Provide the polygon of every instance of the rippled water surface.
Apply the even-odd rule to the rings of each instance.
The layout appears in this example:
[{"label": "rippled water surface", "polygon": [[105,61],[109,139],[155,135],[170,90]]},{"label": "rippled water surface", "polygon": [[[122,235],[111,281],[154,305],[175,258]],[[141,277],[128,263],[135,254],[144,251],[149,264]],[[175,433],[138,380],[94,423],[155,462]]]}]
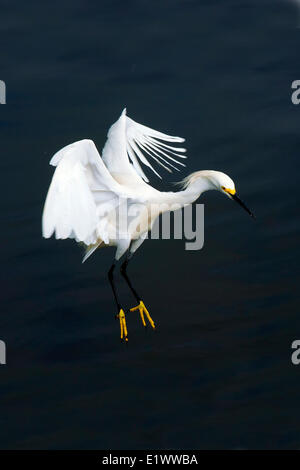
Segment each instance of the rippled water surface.
[{"label": "rippled water surface", "polygon": [[[27,449],[129,449],[300,448],[299,369],[291,363],[291,342],[300,337],[299,286],[299,192],[300,108],[291,103],[291,82],[300,78],[298,11],[291,2],[262,0],[236,1],[73,1],[63,0],[51,2],[2,2],[0,24],[1,46],[1,77],[7,83],[7,105],[0,107],[2,252],[0,336],[7,344],[7,366],[0,366],[0,447]],[[125,105],[133,119],[166,132],[186,137],[189,159],[184,175],[199,169],[215,169],[227,172],[235,181],[240,195],[258,216],[254,223],[237,205],[213,191],[203,196],[205,207],[205,245],[202,251],[184,251],[184,241],[147,241],[137,253],[129,271],[159,327],[156,332],[144,331],[135,313],[128,320],[130,341],[127,347],[120,343],[112,295],[106,277],[114,251],[103,249],[82,266],[80,250],[73,241],[42,240],[40,226],[42,207],[53,170],[47,162],[60,147],[85,137],[92,138],[101,150],[109,127]],[[120,278],[118,285],[125,307],[134,306],[134,300]],[[155,187],[173,190],[171,182],[181,177],[167,174],[163,183],[152,177]]]}]

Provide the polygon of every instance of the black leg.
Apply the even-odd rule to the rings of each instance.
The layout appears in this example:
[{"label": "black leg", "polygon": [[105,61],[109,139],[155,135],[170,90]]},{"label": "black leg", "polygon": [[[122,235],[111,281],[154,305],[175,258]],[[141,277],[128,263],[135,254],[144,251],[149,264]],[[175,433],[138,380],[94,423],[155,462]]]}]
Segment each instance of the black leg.
[{"label": "black leg", "polygon": [[137,301],[139,302],[141,301],[141,297],[138,295],[136,291],[132,285],[130,280],[127,274],[127,268],[130,258],[129,256],[128,256],[123,263],[120,268],[120,271],[126,282],[133,294]]},{"label": "black leg", "polygon": [[117,307],[118,311],[118,313],[115,317],[119,319],[120,323],[121,340],[125,340],[126,343],[128,340],[128,335],[126,322],[124,310],[121,307],[116,290],[116,286],[115,288],[113,273],[115,268],[115,264],[113,264],[108,272],[108,278],[112,288]]},{"label": "black leg", "polygon": [[118,312],[118,314],[121,309],[121,307],[116,290],[116,288],[114,282],[113,273],[115,268],[115,264],[113,264],[108,272],[108,277],[110,284],[111,285],[114,296],[116,303]]},{"label": "black leg", "polygon": [[130,309],[131,312],[136,311],[138,310],[143,324],[146,327],[145,315],[153,329],[155,329],[155,325],[150,315],[141,298],[136,291],[132,285],[130,280],[127,274],[127,268],[130,258],[130,253],[129,255],[123,263],[120,269],[121,273],[133,294],[136,299],[138,303],[138,305],[137,306]]}]

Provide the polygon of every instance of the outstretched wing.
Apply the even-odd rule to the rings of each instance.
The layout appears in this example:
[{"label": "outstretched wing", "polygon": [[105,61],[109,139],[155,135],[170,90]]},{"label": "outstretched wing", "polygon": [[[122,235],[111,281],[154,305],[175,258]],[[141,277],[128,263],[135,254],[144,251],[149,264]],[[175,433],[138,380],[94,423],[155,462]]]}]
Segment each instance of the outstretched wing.
[{"label": "outstretched wing", "polygon": [[108,132],[107,140],[102,152],[102,157],[107,167],[112,174],[129,174],[133,172],[139,175],[144,181],[149,182],[141,167],[140,162],[151,169],[157,176],[161,178],[157,171],[151,165],[149,159],[161,166],[171,173],[172,169],[179,170],[178,166],[186,166],[177,158],[182,159],[186,158],[185,153],[186,149],[167,144],[164,142],[175,143],[182,143],[185,139],[178,137],[170,136],[137,123],[126,115],[126,109],[124,109],[120,117],[110,128]]},{"label": "outstretched wing", "polygon": [[105,234],[101,233],[101,221],[99,215],[99,207],[103,211],[104,205],[114,208],[121,193],[119,185],[110,174],[102,160],[92,140],[82,140],[66,146],[54,155],[50,162],[52,166],[57,166],[49,188],[43,212],[42,223],[43,236],[48,239],[55,231],[56,239],[74,238],[87,244],[95,243],[100,235],[105,241]]}]

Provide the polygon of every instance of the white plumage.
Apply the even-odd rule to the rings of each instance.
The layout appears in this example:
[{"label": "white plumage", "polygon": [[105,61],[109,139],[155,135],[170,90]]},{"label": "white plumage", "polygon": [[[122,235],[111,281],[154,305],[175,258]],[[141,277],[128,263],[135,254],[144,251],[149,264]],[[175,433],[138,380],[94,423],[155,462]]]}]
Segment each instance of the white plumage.
[{"label": "white plumage", "polygon": [[[211,170],[198,171],[185,178],[182,183],[183,190],[176,192],[161,192],[151,186],[142,168],[141,163],[160,177],[159,173],[152,165],[157,164],[170,172],[185,165],[182,161],[186,149],[176,146],[185,140],[180,137],[170,136],[137,123],[128,117],[125,108],[119,119],[110,128],[101,157],[93,141],[87,139],[76,142],[65,147],[56,153],[49,163],[56,167],[48,192],[42,218],[42,229],[44,238],[50,238],[54,232],[57,239],[75,238],[76,242],[83,242],[87,248],[83,263],[98,247],[109,246],[116,246],[115,260],[119,260],[126,251],[127,257],[121,268],[121,272],[139,304],[130,311],[139,310],[142,321],[146,327],[145,316],[154,329],[154,323],[141,298],[133,287],[126,272],[128,261],[132,255],[144,241],[155,220],[162,212],[176,210],[193,202],[205,191],[214,189],[237,201],[249,214],[253,215],[241,200],[237,197],[234,183],[230,177],[223,173]],[[121,331],[121,339],[127,340],[127,329],[124,311],[121,306],[113,278],[114,262],[109,272],[109,278],[116,301]]]},{"label": "white plumage", "polygon": [[[119,249],[115,258],[119,259],[129,246],[131,240],[145,236],[145,232],[136,233],[136,228],[140,223],[144,208],[145,214],[149,203],[160,203],[161,193],[147,184],[148,180],[141,167],[140,161],[159,176],[149,161],[151,159],[171,172],[178,165],[185,165],[177,159],[187,158],[183,155],[185,149],[172,146],[164,142],[181,143],[184,139],[167,135],[137,123],[128,117],[125,108],[119,119],[110,127],[102,155],[102,159],[93,141],[87,139],[76,142],[65,147],[59,151],[52,157],[50,164],[56,168],[48,193],[43,214],[43,236],[48,239],[54,232],[57,239],[73,238],[89,247],[84,260],[100,245],[116,245]],[[134,205],[139,208],[136,215],[129,224],[129,232],[120,234],[116,219],[116,212],[119,206],[125,204]],[[151,220],[145,227],[146,232],[155,220]]]}]

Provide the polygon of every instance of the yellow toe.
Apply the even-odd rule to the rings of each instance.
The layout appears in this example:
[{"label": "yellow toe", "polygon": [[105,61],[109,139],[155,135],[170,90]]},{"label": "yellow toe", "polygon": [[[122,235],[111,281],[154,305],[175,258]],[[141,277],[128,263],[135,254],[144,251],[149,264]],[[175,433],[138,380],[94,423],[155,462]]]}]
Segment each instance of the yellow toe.
[{"label": "yellow toe", "polygon": [[123,309],[121,309],[118,316],[120,323],[120,337],[122,341],[124,339],[127,343],[128,339],[128,334],[125,315]]},{"label": "yellow toe", "polygon": [[130,309],[131,312],[138,310],[139,310],[140,316],[143,324],[146,328],[146,326],[145,315],[148,320],[152,328],[155,329],[155,325],[148,311],[143,302],[144,301],[140,301],[139,305]]}]

